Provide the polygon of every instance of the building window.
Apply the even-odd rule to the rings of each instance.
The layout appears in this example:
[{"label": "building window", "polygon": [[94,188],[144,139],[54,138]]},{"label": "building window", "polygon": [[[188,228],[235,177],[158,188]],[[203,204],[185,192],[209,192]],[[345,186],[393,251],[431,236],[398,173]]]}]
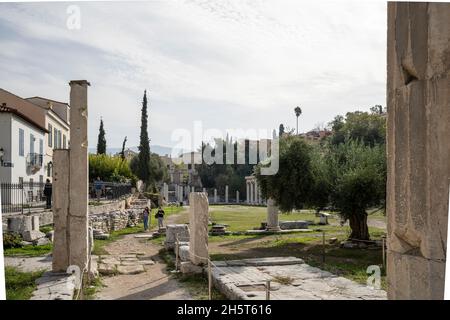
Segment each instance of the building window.
[{"label": "building window", "polygon": [[18,180],[19,178],[19,184],[23,184],[23,177],[19,177]]},{"label": "building window", "polygon": [[24,156],[24,131],[23,129],[19,129],[19,156]]},{"label": "building window", "polygon": [[51,124],[48,124],[48,146],[51,147],[52,147],[53,143],[53,128]]},{"label": "building window", "polygon": [[43,155],[44,154],[43,147],[43,139],[40,139],[39,142],[39,154]]},{"label": "building window", "polygon": [[63,149],[66,149],[66,135],[63,135]]},{"label": "building window", "polygon": [[58,144],[56,143],[58,143],[57,139],[58,137],[57,130],[58,129],[54,128],[54,134],[53,132],[54,136],[54,149],[56,149]]},{"label": "building window", "polygon": [[34,152],[34,143],[35,139],[33,134],[30,134],[30,154],[33,154]]},{"label": "building window", "polygon": [[58,130],[58,148],[61,149],[62,147],[62,134],[61,130]]}]

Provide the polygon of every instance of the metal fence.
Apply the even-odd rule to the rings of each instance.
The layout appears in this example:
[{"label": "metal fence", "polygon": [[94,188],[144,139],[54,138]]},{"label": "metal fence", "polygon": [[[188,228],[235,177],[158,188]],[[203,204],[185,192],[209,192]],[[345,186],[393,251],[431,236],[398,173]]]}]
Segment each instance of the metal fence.
[{"label": "metal fence", "polygon": [[106,200],[112,200],[119,199],[127,195],[132,194],[133,184],[123,183],[101,182],[101,187],[98,194],[94,183],[89,183],[89,198],[93,200],[95,199]]},{"label": "metal fence", "polygon": [[[0,189],[2,200],[1,204],[3,213],[19,213],[30,212],[35,209],[44,209],[46,206],[46,198],[44,194],[44,189],[45,183],[36,182],[32,183],[28,182],[18,183],[10,183],[0,182]],[[103,182],[100,194],[100,200],[115,200],[131,194],[133,186],[131,184],[121,183],[117,183]],[[89,199],[97,199],[97,194],[93,184],[89,184]]]},{"label": "metal fence", "polygon": [[45,208],[45,202],[44,189],[45,183],[36,182],[10,183],[0,182],[0,190],[2,198],[2,212],[7,213],[15,213],[13,212],[23,213],[25,209],[31,211],[32,208]]}]

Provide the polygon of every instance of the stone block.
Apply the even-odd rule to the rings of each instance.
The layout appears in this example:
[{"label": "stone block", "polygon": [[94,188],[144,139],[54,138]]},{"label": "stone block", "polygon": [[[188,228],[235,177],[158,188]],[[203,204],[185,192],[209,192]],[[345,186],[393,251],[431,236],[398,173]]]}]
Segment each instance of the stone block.
[{"label": "stone block", "polygon": [[173,250],[175,248],[175,244],[177,236],[179,241],[189,241],[189,229],[187,224],[170,224],[166,226],[166,233],[165,248],[169,250]]},{"label": "stone block", "polygon": [[181,262],[180,267],[180,271],[184,274],[199,274],[203,272],[203,268],[200,266],[196,265],[189,261],[185,261],[187,262]]},{"label": "stone block", "polygon": [[45,234],[37,230],[29,230],[31,231],[26,231],[22,233],[22,236],[25,241],[33,241],[37,240],[46,236]]},{"label": "stone block", "polygon": [[44,237],[43,237],[41,238],[40,238],[34,241],[33,242],[34,245],[38,245],[38,246],[50,244],[51,242],[48,238]]},{"label": "stone block", "polygon": [[179,253],[178,251],[180,261],[189,261],[190,259],[190,253],[189,246],[181,246],[183,247],[179,247]]},{"label": "stone block", "polygon": [[132,265],[121,265],[117,266],[117,270],[119,274],[123,274],[128,275],[133,274],[137,274],[145,272],[143,265],[139,264],[136,264]]},{"label": "stone block", "polygon": [[40,226],[40,222],[39,215],[35,215],[31,217],[32,223],[32,230],[39,230]]},{"label": "stone block", "polygon": [[23,232],[32,230],[32,220],[31,216],[30,216],[20,215],[22,216],[13,217],[9,217],[7,220],[7,228],[8,232],[22,234]]},{"label": "stone block", "polygon": [[309,224],[307,221],[299,220],[296,221],[281,221],[279,222],[279,226],[282,230],[299,229],[307,229],[309,225]]}]

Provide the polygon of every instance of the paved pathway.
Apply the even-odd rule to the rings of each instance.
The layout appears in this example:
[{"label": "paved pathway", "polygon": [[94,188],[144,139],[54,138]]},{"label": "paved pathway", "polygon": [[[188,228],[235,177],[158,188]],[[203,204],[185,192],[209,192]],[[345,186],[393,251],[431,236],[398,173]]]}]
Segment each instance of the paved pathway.
[{"label": "paved pathway", "polygon": [[16,257],[6,256],[4,259],[6,266],[12,266],[17,268],[22,271],[27,272],[31,272],[41,270],[51,270],[52,266],[52,258],[50,254],[49,255],[34,257]]},{"label": "paved pathway", "polygon": [[302,259],[291,257],[275,257],[273,258],[261,258],[226,261],[214,261],[213,280],[221,292],[231,299],[250,300],[266,299],[266,281],[270,280],[270,300],[387,300],[386,292],[369,287],[305,264]]}]

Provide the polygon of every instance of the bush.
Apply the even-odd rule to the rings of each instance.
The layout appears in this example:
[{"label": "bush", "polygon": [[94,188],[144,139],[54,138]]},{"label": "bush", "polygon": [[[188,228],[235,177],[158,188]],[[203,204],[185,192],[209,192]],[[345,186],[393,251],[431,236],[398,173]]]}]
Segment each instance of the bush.
[{"label": "bush", "polygon": [[19,234],[15,233],[3,233],[3,245],[4,249],[15,248],[23,247],[21,243],[23,239],[22,238]]},{"label": "bush", "polygon": [[132,182],[136,181],[136,178],[130,169],[129,162],[117,156],[111,156],[104,154],[97,155],[95,154],[89,154],[89,180],[92,181],[99,177],[104,181],[115,182],[126,182],[130,181]]}]

